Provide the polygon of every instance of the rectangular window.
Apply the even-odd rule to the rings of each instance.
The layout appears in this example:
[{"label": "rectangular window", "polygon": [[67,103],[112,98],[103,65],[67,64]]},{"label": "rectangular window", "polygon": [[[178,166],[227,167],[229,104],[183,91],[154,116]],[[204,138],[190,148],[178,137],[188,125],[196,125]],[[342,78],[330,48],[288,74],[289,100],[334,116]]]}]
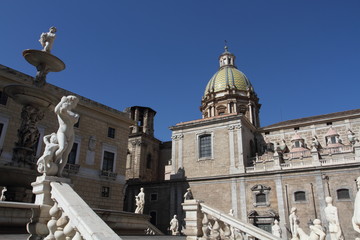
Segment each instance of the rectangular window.
[{"label": "rectangular window", "polygon": [[112,152],[104,151],[103,161],[102,170],[104,171],[113,172],[114,168],[113,170],[115,154]]},{"label": "rectangular window", "polygon": [[2,133],[4,125],[3,123],[0,123],[0,138],[2,135]]},{"label": "rectangular window", "polygon": [[158,197],[158,194],[156,193],[151,193],[150,198],[151,201],[157,201]]},{"label": "rectangular window", "polygon": [[204,134],[206,135],[199,136],[199,158],[207,158],[211,157],[212,153],[212,151],[211,146],[212,148],[211,139],[211,134]]},{"label": "rectangular window", "polygon": [[6,105],[7,103],[8,96],[4,93],[5,92],[0,91],[0,104],[2,105]]},{"label": "rectangular window", "polygon": [[74,164],[76,163],[77,151],[78,147],[78,143],[75,142],[73,145],[73,146],[70,153],[69,154],[68,159],[68,163],[70,164]]},{"label": "rectangular window", "polygon": [[111,127],[109,127],[108,130],[108,137],[113,138],[115,138],[115,129]]},{"label": "rectangular window", "polygon": [[110,195],[110,187],[107,187],[103,186],[101,192],[101,197],[109,197]]}]

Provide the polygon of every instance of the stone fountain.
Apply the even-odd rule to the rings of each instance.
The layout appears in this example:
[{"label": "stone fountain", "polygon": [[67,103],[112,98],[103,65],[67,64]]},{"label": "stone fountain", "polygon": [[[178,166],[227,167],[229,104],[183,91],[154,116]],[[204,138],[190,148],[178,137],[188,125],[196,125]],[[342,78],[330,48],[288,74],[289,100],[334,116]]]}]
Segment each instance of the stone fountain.
[{"label": "stone fountain", "polygon": [[37,127],[37,123],[42,120],[46,111],[52,111],[59,99],[43,89],[43,88],[46,83],[46,77],[49,72],[59,72],[65,69],[65,64],[58,58],[50,53],[56,36],[56,27],[51,27],[47,33],[42,33],[39,40],[44,49],[38,50],[28,49],[23,51],[23,55],[26,60],[37,69],[37,73],[32,85],[9,85],[4,88],[5,93],[16,102],[22,105],[21,120],[21,124],[17,134],[18,139],[13,150],[12,166],[33,167],[35,163],[35,150],[36,144],[39,140],[40,134]]}]

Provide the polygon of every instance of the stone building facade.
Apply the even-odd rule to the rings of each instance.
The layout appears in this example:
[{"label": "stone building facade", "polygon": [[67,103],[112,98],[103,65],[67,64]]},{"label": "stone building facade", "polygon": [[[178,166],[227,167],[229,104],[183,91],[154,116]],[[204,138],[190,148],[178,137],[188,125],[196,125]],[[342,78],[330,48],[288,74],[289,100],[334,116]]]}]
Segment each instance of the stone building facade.
[{"label": "stone building facade", "polygon": [[[93,208],[123,210],[124,189],[125,181],[127,148],[129,128],[133,123],[128,114],[108,107],[96,102],[48,83],[42,89],[43,93],[50,94],[58,103],[62,96],[73,95],[79,97],[79,103],[74,111],[80,115],[80,120],[75,126],[75,143],[69,157],[68,163],[63,176],[71,178],[75,191]],[[4,93],[4,88],[9,85],[32,86],[34,78],[10,68],[0,65],[0,96],[1,100],[0,109],[0,186],[7,186],[6,199],[10,201],[31,202],[33,197],[31,184],[39,174],[36,169],[36,160],[41,156],[44,146],[42,137],[58,130],[58,121],[53,109],[44,111],[44,115],[37,125],[39,133],[39,139],[34,147],[34,156],[24,161],[15,161],[14,156],[14,143],[18,141],[17,133],[21,123],[21,115],[24,111],[22,106]]]},{"label": "stone building facade", "polygon": [[[275,219],[280,221],[284,240],[290,237],[288,217],[293,206],[297,208],[301,227],[306,231],[311,221],[318,217],[327,228],[324,212],[326,195],[334,199],[333,203],[339,210],[340,221],[346,239],[355,238],[355,232],[352,228],[351,221],[355,196],[357,191],[355,180],[360,174],[360,146],[358,138],[360,134],[360,109],[310,117],[282,122],[265,127],[260,127],[259,111],[261,107],[257,95],[248,78],[236,68],[234,55],[225,48],[225,52],[220,55],[219,60],[220,67],[206,85],[200,108],[202,115],[201,119],[180,123],[172,127],[171,160],[165,168],[164,180],[148,181],[142,180],[129,183],[127,193],[133,197],[138,193],[140,187],[144,187],[148,201],[145,208],[145,213],[155,212],[158,226],[164,231],[174,213],[181,222],[184,216],[180,206],[187,188],[191,187],[195,199],[202,200],[208,205],[226,212],[233,208],[235,216],[243,221],[251,223],[270,232]],[[131,209],[131,200],[124,209]],[[150,200],[154,195],[158,194],[155,202]],[[169,208],[169,211],[163,211],[163,207]],[[159,161],[165,162],[168,156]]]}]

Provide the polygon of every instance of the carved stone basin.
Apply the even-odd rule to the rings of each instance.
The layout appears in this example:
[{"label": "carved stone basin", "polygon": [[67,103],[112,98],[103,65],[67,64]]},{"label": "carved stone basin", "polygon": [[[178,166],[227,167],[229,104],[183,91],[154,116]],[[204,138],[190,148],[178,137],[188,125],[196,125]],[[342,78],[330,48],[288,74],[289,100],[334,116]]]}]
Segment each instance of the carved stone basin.
[{"label": "carved stone basin", "polygon": [[51,111],[53,110],[56,104],[59,100],[57,97],[46,91],[42,89],[30,86],[22,85],[9,85],[4,88],[5,93],[9,96],[16,102],[24,106],[30,105],[31,106],[42,109],[47,109]]},{"label": "carved stone basin", "polygon": [[31,64],[36,67],[37,67],[44,64],[46,65],[46,70],[49,72],[57,72],[61,71],[65,69],[65,66],[64,62],[55,56],[47,52],[36,50],[28,49],[23,51],[23,55],[26,60]]}]

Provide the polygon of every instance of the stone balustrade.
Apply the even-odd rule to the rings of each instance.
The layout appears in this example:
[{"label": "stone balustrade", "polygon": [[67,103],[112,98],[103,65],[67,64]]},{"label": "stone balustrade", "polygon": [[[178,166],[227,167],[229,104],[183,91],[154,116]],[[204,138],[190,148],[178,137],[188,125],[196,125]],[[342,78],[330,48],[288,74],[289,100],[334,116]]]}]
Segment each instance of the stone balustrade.
[{"label": "stone balustrade", "polygon": [[208,206],[201,201],[195,200],[185,200],[182,205],[185,212],[185,219],[186,227],[183,233],[187,236],[186,240],[208,240],[213,239],[217,240],[224,239],[255,239],[255,238],[263,240],[279,240],[281,239],[251,224],[243,222],[230,215]]},{"label": "stone balustrade", "polygon": [[272,154],[267,153],[262,156],[256,156],[255,158],[251,158],[253,161],[254,165],[246,168],[246,173],[259,172],[281,170],[301,168],[311,167],[318,166],[326,166],[343,164],[360,162],[360,145],[344,145],[338,147],[326,148],[317,150],[294,152],[279,154],[276,153]]},{"label": "stone balustrade", "polygon": [[122,239],[91,209],[80,196],[71,188],[69,179],[49,176],[41,176],[37,178],[36,182],[32,183],[33,189],[33,193],[36,194],[35,203],[41,209],[32,216],[30,223],[26,226],[30,235],[29,240],[41,239],[50,240],[85,240],[92,239],[120,240]]}]

